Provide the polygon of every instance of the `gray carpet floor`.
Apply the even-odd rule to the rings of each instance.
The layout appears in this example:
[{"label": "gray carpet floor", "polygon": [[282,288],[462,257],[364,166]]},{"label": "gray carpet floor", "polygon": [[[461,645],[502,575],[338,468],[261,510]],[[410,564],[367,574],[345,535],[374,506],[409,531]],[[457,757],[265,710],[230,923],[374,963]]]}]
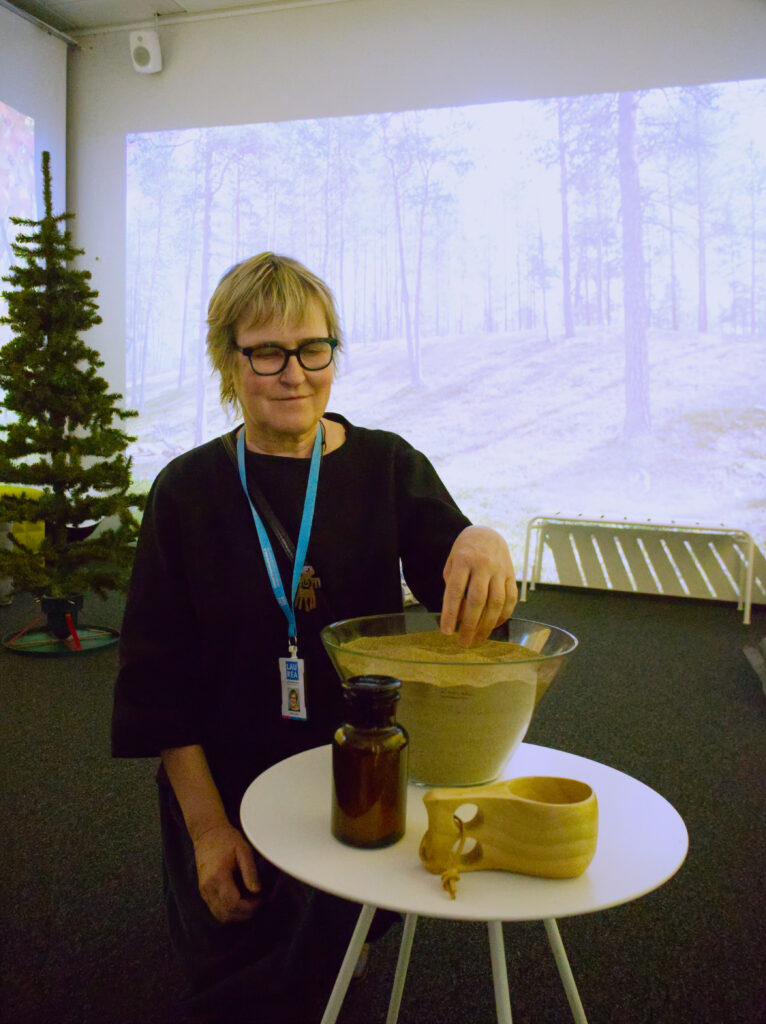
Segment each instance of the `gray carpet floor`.
[{"label": "gray carpet floor", "polygon": [[[590,1024],[766,1024],[766,697],[741,648],[766,634],[766,608],[756,608],[749,627],[732,605],[542,587],[515,614],[559,625],[577,635],[581,643],[566,673],[542,701],[526,739],[597,759],[633,775],[662,793],[682,813],[690,834],[690,854],[681,869],[665,886],[632,904],[558,922]],[[38,659],[0,649],[0,804],[2,815],[0,910],[0,1021],[17,1024],[164,1024],[182,987],[165,935],[152,761],[113,762],[109,755],[109,726],[116,647],[82,655]],[[430,919],[419,922],[400,1017],[401,1024],[489,1024],[495,1019],[486,927]],[[541,922],[504,925],[515,1024],[561,1024],[571,1019]],[[376,944],[367,976],[348,993],[340,1024],[384,1022],[399,938],[398,927]],[[88,600],[81,621],[119,628],[123,601],[117,595],[106,602]],[[36,612],[30,599],[20,598],[0,612],[0,634],[4,637],[26,625]]]}]

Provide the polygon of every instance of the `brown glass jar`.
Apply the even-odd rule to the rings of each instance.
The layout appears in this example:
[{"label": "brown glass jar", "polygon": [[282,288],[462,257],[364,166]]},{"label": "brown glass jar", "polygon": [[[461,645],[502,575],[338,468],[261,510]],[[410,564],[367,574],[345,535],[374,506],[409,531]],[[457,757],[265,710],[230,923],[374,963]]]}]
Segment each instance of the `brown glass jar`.
[{"label": "brown glass jar", "polygon": [[395,719],[395,706],[399,698],[400,681],[391,677],[369,675],[352,677],[342,683],[346,705],[346,722],[335,731],[332,744],[333,777],[332,834],[347,845],[366,848],[383,847],[394,843],[404,835],[406,821],[408,736]]}]

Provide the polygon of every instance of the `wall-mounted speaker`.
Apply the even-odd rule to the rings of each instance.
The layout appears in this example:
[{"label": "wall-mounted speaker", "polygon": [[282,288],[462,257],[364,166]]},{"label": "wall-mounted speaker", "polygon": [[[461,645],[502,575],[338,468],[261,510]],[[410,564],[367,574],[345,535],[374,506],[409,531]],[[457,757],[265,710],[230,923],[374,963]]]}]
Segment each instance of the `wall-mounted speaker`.
[{"label": "wall-mounted speaker", "polygon": [[130,50],[131,58],[135,71],[146,74],[156,73],[162,70],[162,58],[159,40],[157,32],[153,30],[138,30],[130,33]]}]

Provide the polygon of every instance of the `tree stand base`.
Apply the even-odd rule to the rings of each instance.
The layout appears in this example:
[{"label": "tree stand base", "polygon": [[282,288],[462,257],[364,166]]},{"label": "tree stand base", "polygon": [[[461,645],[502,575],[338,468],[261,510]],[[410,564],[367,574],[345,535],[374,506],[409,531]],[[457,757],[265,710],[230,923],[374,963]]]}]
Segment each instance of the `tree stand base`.
[{"label": "tree stand base", "polygon": [[119,631],[110,628],[82,625],[77,630],[78,646],[73,635],[63,639],[53,635],[44,628],[31,627],[19,633],[6,636],[2,641],[3,646],[16,653],[41,656],[57,656],[86,653],[112,645],[119,640]]},{"label": "tree stand base", "polygon": [[[3,638],[2,643],[8,649],[17,653],[41,656],[58,656],[84,653],[112,645],[117,641],[120,633],[110,628],[85,625],[77,626],[78,614],[83,604],[83,596],[56,598],[44,596],[40,599],[42,614],[21,631]],[[44,616],[48,616],[44,625],[40,625]]]}]

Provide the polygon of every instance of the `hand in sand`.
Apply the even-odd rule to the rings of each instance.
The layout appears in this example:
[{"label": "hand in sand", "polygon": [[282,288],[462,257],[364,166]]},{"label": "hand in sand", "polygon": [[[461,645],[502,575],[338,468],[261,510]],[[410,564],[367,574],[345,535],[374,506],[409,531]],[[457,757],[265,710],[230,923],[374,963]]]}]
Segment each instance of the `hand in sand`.
[{"label": "hand in sand", "polygon": [[448,635],[458,631],[458,642],[463,648],[486,640],[494,629],[509,618],[517,602],[517,588],[514,569],[507,544],[498,532],[488,527],[469,526],[458,535],[449,554],[443,573],[445,589],[440,622],[441,631]]}]

